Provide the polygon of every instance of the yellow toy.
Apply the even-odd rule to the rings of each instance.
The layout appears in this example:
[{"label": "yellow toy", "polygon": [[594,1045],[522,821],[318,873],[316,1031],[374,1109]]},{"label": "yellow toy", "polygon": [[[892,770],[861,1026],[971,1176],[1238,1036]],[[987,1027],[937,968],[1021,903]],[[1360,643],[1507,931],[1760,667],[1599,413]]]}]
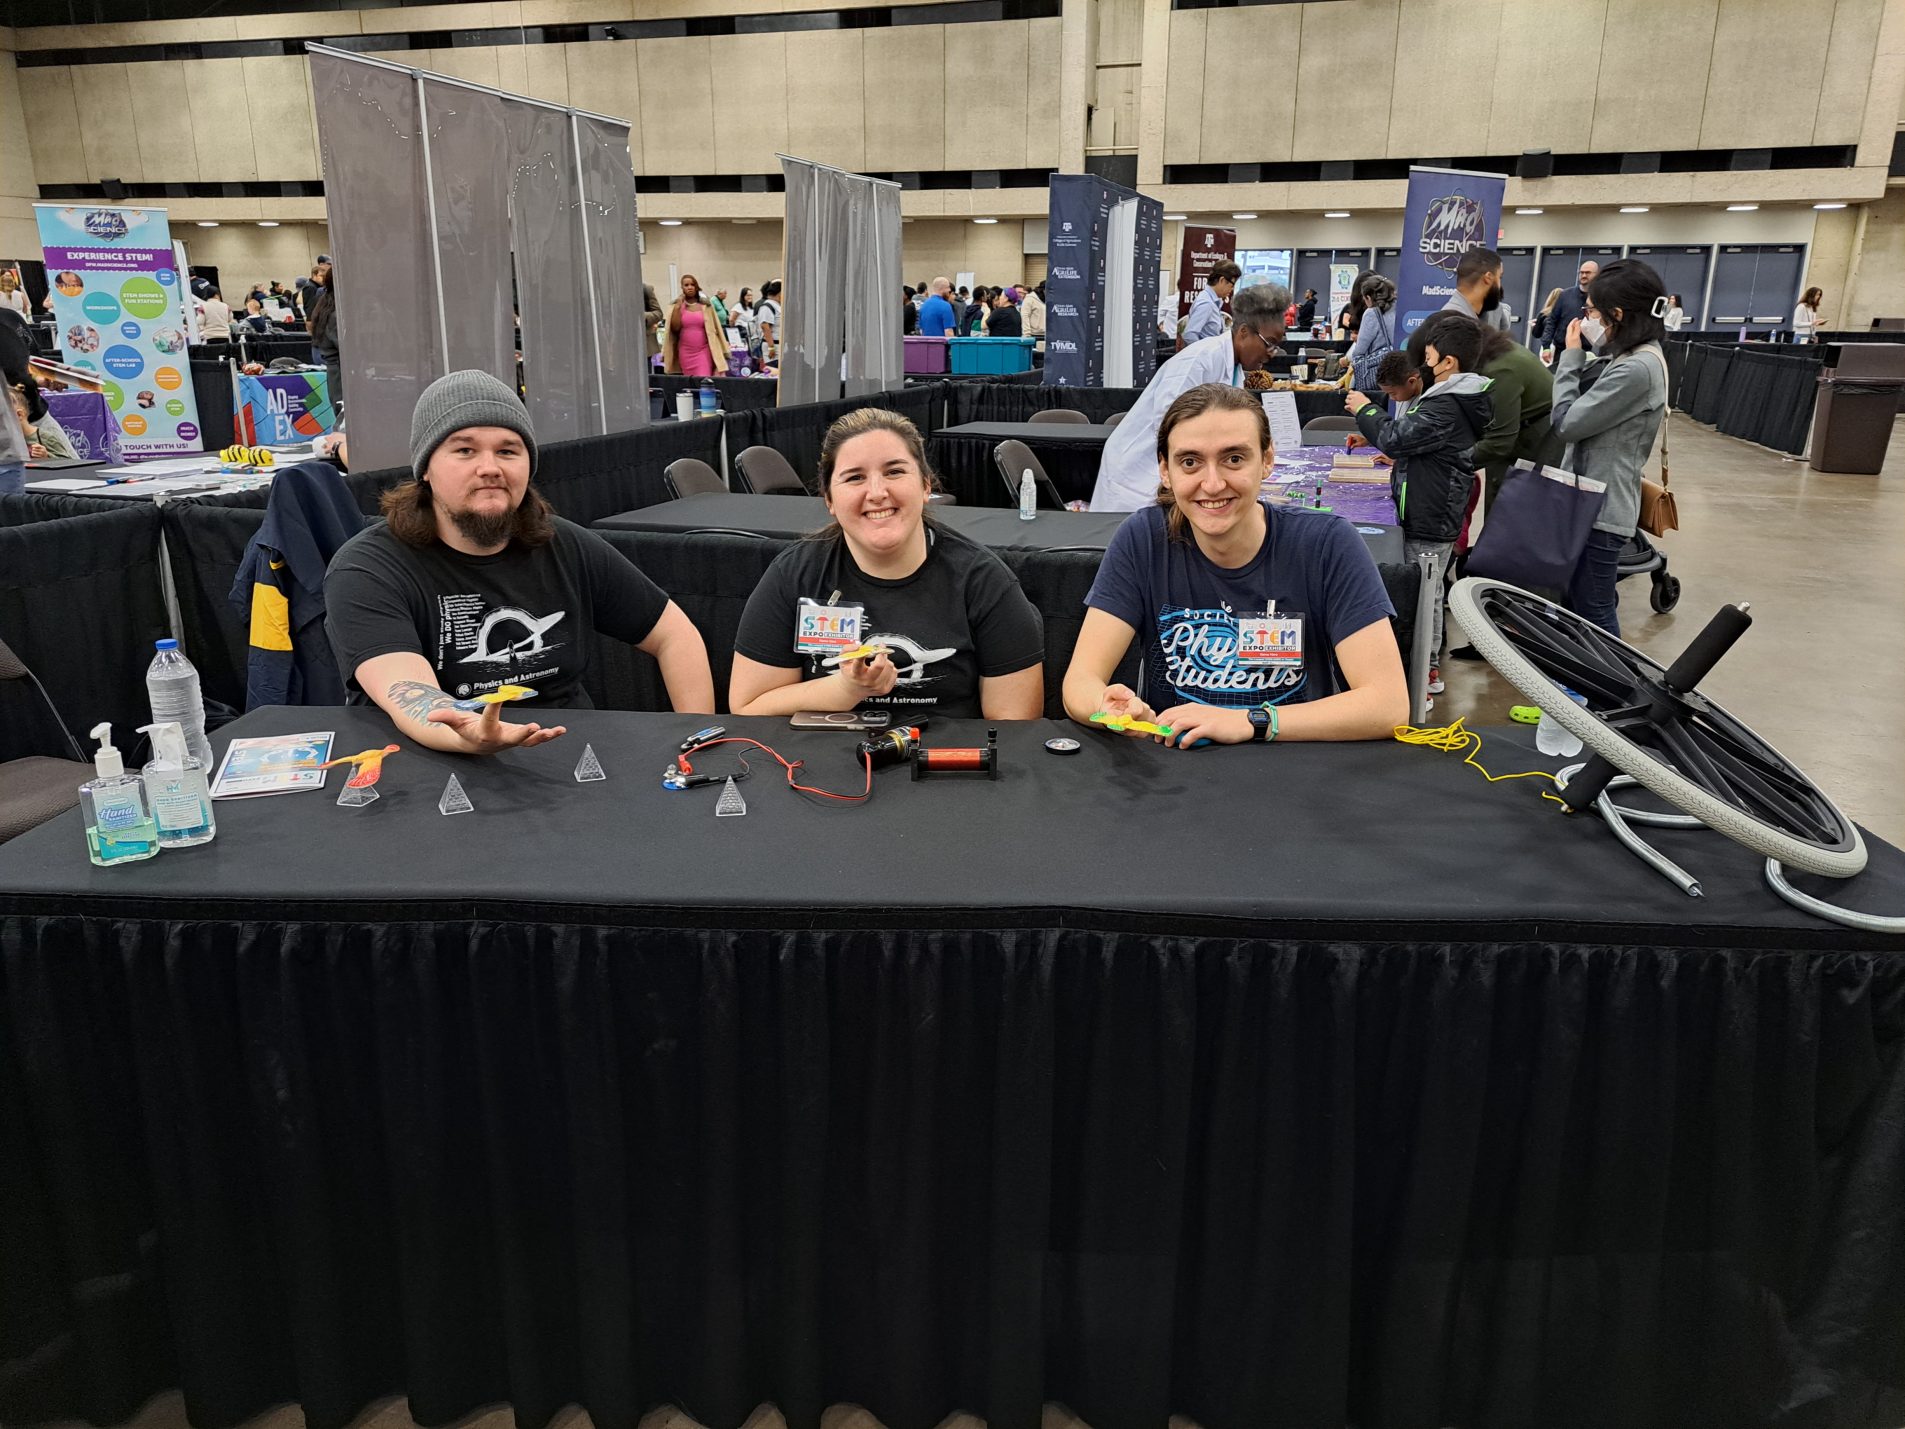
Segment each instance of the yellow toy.
[{"label": "yellow toy", "polygon": [[1133,719],[1128,716],[1099,712],[1090,716],[1091,720],[1111,730],[1121,732],[1129,731],[1158,736],[1169,737],[1174,733],[1173,729],[1153,722]]},{"label": "yellow toy", "polygon": [[852,649],[836,653],[825,660],[824,664],[832,666],[852,660],[872,659],[880,655],[889,653],[889,648],[883,645],[863,644]]},{"label": "yellow toy", "polygon": [[505,684],[492,691],[464,700],[456,701],[454,707],[465,711],[480,712],[487,706],[519,701],[535,697],[537,691],[533,688],[510,684]]},{"label": "yellow toy", "polygon": [[241,445],[232,445],[223,449],[220,454],[221,461],[228,465],[268,468],[275,464],[274,454],[268,449],[260,447],[249,447]]},{"label": "yellow toy", "polygon": [[347,764],[352,766],[353,772],[345,787],[353,789],[364,789],[375,785],[380,777],[382,764],[387,756],[400,751],[400,746],[394,743],[379,749],[368,750],[329,761],[317,767],[324,769]]}]

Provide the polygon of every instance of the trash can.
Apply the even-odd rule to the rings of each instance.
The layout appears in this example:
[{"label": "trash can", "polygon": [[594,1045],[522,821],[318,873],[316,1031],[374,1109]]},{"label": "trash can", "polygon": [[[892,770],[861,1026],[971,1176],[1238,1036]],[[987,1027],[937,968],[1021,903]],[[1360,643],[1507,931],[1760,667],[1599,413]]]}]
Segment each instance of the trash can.
[{"label": "trash can", "polygon": [[1811,441],[1810,468],[1822,472],[1848,474],[1878,474],[1884,463],[1896,415],[1905,389],[1905,379],[1864,376],[1839,376],[1836,370],[1822,374],[1818,380]]}]

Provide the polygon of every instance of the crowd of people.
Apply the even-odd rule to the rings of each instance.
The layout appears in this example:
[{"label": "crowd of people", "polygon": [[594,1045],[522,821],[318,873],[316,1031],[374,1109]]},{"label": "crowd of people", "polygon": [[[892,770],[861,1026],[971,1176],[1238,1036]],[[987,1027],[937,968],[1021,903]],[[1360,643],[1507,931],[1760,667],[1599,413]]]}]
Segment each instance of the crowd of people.
[{"label": "crowd of people", "polygon": [[1031,337],[1042,343],[1045,335],[1046,304],[1044,283],[1001,286],[954,287],[951,280],[942,276],[920,284],[903,286],[902,334],[939,338],[964,337]]}]

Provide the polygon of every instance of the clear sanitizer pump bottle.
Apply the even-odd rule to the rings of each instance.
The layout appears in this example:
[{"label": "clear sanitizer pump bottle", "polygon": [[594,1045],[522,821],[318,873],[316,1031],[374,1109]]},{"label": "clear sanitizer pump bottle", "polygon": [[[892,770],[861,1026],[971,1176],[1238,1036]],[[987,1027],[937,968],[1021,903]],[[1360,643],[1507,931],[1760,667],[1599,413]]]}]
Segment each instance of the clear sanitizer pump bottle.
[{"label": "clear sanitizer pump bottle", "polygon": [[158,833],[147,802],[144,782],[138,775],[125,773],[122,755],[111,742],[111,723],[100,723],[89,732],[100,746],[95,756],[95,778],[79,787],[89,855],[94,864],[105,866],[147,859],[160,851]]},{"label": "clear sanitizer pump bottle", "polygon": [[143,778],[160,845],[168,849],[194,846],[212,841],[216,831],[207,775],[203,766],[190,754],[181,725],[174,720],[143,726],[141,732],[151,735],[154,758],[144,766]]}]

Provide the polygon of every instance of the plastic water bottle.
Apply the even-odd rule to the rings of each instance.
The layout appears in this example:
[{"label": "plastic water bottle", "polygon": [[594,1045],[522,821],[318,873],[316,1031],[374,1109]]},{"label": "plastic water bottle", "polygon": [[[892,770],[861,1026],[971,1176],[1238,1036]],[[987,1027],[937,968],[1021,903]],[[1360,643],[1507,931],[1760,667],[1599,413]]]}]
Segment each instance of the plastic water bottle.
[{"label": "plastic water bottle", "polygon": [[[1582,751],[1583,745],[1579,738],[1555,720],[1544,709],[1536,731],[1536,747],[1542,755],[1554,758],[1571,758]],[[1585,708],[1587,703],[1585,697],[1563,686],[1564,693],[1575,702]]]},{"label": "plastic water bottle", "polygon": [[156,641],[157,652],[147,672],[146,681],[154,723],[176,722],[181,726],[189,753],[204,771],[214,769],[211,752],[205,729],[205,716],[198,672],[181,651],[175,638]]},{"label": "plastic water bottle", "polygon": [[1019,516],[1022,521],[1035,520],[1037,507],[1037,494],[1034,476],[1030,469],[1025,469],[1022,474],[1019,490]]}]

